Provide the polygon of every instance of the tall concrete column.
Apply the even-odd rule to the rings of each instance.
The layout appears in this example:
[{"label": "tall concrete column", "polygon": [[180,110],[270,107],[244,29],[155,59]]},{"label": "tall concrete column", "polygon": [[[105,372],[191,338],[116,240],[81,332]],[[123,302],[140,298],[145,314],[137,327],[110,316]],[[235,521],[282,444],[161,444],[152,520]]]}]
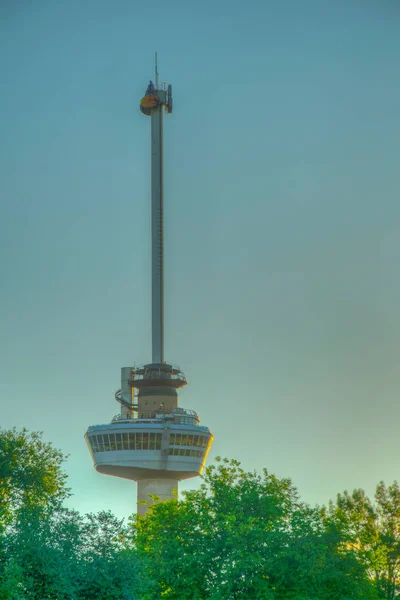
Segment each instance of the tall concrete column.
[{"label": "tall concrete column", "polygon": [[164,106],[160,105],[151,110],[151,183],[152,205],[152,363],[164,363],[164,219],[163,196],[163,122]]},{"label": "tall concrete column", "polygon": [[[137,506],[137,512],[142,516],[144,516],[148,508],[155,501],[149,497],[152,495],[157,496],[162,501],[174,499],[177,495],[178,481],[174,479],[159,478],[155,479],[143,479],[138,481],[137,498],[138,503]],[[145,502],[147,504],[142,504],[141,502]]]}]

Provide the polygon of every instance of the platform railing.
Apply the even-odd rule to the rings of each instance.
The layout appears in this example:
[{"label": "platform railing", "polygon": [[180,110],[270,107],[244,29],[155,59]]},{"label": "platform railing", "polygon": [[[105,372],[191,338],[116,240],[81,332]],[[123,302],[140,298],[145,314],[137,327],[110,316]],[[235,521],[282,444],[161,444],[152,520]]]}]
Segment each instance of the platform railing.
[{"label": "platform railing", "polygon": [[146,379],[164,379],[179,380],[188,383],[184,372],[180,369],[178,365],[162,365],[158,366],[148,365],[140,365],[142,366],[132,367],[132,385],[136,381]]},{"label": "platform railing", "polygon": [[191,424],[189,420],[195,422],[192,424],[199,424],[200,420],[199,415],[194,410],[177,407],[171,412],[169,412],[165,409],[160,408],[152,413],[142,413],[140,418],[129,417],[126,415],[118,414],[113,417],[112,421],[113,423],[120,422],[148,422],[157,423],[165,421],[178,419],[178,423],[180,417],[187,419],[189,421],[181,424]]}]

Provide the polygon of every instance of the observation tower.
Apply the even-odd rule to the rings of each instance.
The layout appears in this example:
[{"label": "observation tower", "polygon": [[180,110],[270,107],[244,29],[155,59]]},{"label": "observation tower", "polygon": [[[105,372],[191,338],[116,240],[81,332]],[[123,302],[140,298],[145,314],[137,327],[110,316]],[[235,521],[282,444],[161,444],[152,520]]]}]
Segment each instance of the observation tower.
[{"label": "observation tower", "polygon": [[164,228],[163,209],[164,195],[163,172],[163,115],[173,113],[172,86],[164,83],[159,86],[156,55],[155,84],[150,82],[140,104],[140,111],[151,119],[151,201],[152,277],[152,362],[141,366],[130,366],[121,368],[121,388],[115,393],[115,400],[120,404],[120,414],[116,415],[110,423],[90,426],[85,435],[95,468],[100,473],[137,481],[138,514],[144,515],[152,501],[149,495],[157,496],[162,500],[173,499],[177,490],[179,481],[201,474],[214,437],[207,427],[201,426],[198,413],[178,406],[178,390],[187,384],[186,377],[178,366],[165,362],[164,357]]}]

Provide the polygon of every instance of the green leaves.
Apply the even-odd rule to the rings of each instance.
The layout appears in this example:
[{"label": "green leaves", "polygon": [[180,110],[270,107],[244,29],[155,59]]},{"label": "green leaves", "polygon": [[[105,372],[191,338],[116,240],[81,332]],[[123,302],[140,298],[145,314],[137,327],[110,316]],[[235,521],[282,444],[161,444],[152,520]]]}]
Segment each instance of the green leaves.
[{"label": "green leaves", "polygon": [[35,600],[134,600],[139,598],[140,584],[139,580],[140,566],[134,551],[129,548],[127,533],[127,528],[109,512],[101,512],[97,515],[92,514],[85,517],[76,512],[58,506],[49,514],[44,515],[42,511],[36,508],[26,510],[2,539],[3,545],[0,564],[0,600],[24,598]]},{"label": "green leaves", "polygon": [[43,442],[40,433],[31,433],[24,429],[19,432],[15,429],[9,430],[0,430],[0,525],[4,526],[14,520],[20,512],[31,507],[41,507],[45,509],[55,502],[62,501],[69,493],[66,483],[67,478],[61,467],[66,457],[48,443]]},{"label": "green leaves", "polygon": [[375,503],[372,503],[363,490],[354,490],[351,495],[347,491],[338,495],[336,504],[331,503],[328,518],[340,533],[343,539],[342,544],[342,549],[352,549],[357,560],[367,573],[374,586],[379,598],[393,600],[400,596],[400,489],[397,481],[387,488],[384,483],[380,482],[376,489],[375,498]]},{"label": "green leaves", "polygon": [[0,431],[0,600],[134,600],[140,597],[139,574],[140,570],[127,526],[108,511],[82,516],[77,512],[63,508],[62,502],[69,492],[61,465],[65,458],[62,453],[42,441],[41,434],[14,430]]},{"label": "green leaves", "polygon": [[372,591],[364,572],[351,553],[340,552],[340,535],[331,531],[326,527],[321,510],[312,509],[300,502],[297,491],[289,479],[280,479],[264,470],[262,474],[244,472],[238,462],[218,459],[216,465],[206,468],[201,489],[185,493],[182,501],[171,501],[152,506],[145,518],[134,518],[132,525],[137,551],[145,563],[147,576],[153,583],[144,596],[145,600],[185,598],[218,599],[259,599],[335,600],[372,598]]},{"label": "green leaves", "polygon": [[387,487],[381,482],[377,488],[374,502],[370,501],[363,490],[340,494],[328,508],[312,508],[302,502],[290,479],[277,477],[264,469],[262,473],[244,471],[238,461],[218,458],[216,464],[206,468],[200,489],[183,493],[182,498],[151,505],[145,518],[135,515],[127,525],[107,510],[84,516],[63,507],[62,502],[69,493],[62,467],[65,456],[41,440],[41,434],[13,430],[0,432],[0,600],[313,600],[393,600],[400,595],[400,489],[397,483]]}]

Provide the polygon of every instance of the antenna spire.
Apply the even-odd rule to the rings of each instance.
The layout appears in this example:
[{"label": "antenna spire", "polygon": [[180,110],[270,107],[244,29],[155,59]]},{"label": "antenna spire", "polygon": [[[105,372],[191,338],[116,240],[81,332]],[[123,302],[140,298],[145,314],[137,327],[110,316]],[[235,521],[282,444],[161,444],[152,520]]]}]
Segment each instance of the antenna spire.
[{"label": "antenna spire", "polygon": [[159,87],[158,56],[156,51],[155,56],[155,86],[151,81],[140,104],[140,108],[143,114],[151,117],[151,193],[152,269],[152,364],[164,364],[164,217],[163,144],[163,125],[164,113],[172,113],[172,89],[171,85]]}]

